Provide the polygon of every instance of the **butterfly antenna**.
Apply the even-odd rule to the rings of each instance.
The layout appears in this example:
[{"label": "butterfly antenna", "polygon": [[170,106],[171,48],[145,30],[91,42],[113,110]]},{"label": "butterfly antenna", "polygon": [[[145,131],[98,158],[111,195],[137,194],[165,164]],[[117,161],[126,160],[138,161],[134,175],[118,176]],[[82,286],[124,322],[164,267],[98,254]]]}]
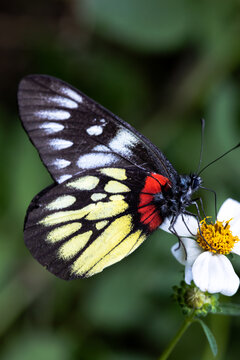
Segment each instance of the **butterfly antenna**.
[{"label": "butterfly antenna", "polygon": [[200,167],[202,163],[203,152],[204,140],[205,123],[205,119],[201,119],[201,146],[200,155],[198,167],[197,172],[198,175],[199,173]]},{"label": "butterfly antenna", "polygon": [[214,160],[209,163],[202,169],[200,170],[202,171],[198,172],[198,176],[199,175],[207,168],[211,165],[219,160],[223,157],[226,156],[226,155],[239,147],[240,147],[240,141],[238,144],[233,147],[229,150],[224,153],[220,156],[218,157]]}]

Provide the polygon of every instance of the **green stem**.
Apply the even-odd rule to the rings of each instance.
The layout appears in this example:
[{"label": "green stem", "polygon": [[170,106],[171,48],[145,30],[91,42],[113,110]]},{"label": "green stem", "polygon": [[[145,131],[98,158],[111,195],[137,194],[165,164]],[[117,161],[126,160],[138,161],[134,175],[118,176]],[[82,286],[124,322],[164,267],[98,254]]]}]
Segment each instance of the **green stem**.
[{"label": "green stem", "polygon": [[168,345],[162,354],[158,359],[159,360],[166,360],[178,342],[187,329],[191,324],[194,320],[195,312],[193,312],[190,316],[186,318],[182,325],[174,337]]}]

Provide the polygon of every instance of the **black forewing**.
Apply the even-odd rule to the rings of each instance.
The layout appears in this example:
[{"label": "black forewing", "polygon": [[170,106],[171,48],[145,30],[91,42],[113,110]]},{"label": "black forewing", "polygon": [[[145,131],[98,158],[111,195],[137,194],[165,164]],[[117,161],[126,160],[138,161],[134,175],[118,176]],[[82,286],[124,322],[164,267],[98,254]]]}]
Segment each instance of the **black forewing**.
[{"label": "black forewing", "polygon": [[178,175],[176,171],[158,148],[131,126],[82,93],[66,83],[53,77],[42,75],[31,75],[22,79],[19,86],[18,97],[20,116],[24,127],[33,143],[37,149],[43,162],[48,169],[54,180],[60,183],[84,170],[105,166],[121,166],[125,167],[135,165],[161,174],[168,177],[174,184]]},{"label": "black forewing", "polygon": [[[119,261],[137,248],[146,238],[149,234],[148,228],[140,222],[137,210],[139,195],[147,173],[133,166],[127,170],[118,168],[116,175],[113,169],[103,174],[102,169],[85,171],[63,183],[49,189],[36,196],[30,205],[26,216],[24,234],[25,243],[34,257],[51,272],[61,278],[67,280],[82,277],[87,277],[101,271],[107,266]],[[73,272],[73,266],[78,261],[77,269]],[[99,198],[99,193],[105,196]]]}]

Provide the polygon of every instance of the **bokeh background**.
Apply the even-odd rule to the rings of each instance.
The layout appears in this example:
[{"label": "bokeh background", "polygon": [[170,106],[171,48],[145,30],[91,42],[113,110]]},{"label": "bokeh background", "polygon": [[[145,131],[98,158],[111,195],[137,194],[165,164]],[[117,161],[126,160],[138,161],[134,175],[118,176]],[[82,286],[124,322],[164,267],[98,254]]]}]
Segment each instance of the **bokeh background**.
[{"label": "bokeh background", "polygon": [[[54,277],[33,260],[24,245],[22,229],[26,208],[34,195],[51,183],[51,179],[22,128],[17,114],[16,93],[19,80],[28,73],[43,73],[59,77],[72,84],[130,123],[159,146],[180,173],[188,173],[197,169],[199,159],[201,130],[200,119],[206,118],[204,165],[240,141],[240,4],[238,0],[77,0],[1,0],[0,7],[0,153],[1,157],[0,200],[0,360],[93,360],[152,360],[159,356],[184,319],[181,311],[171,299],[171,288],[182,279],[182,268],[170,254],[170,248],[177,240],[159,230],[128,258],[93,278],[70,282],[65,282]],[[240,154],[238,149],[203,172],[204,184],[217,192],[218,207],[228,196],[240,200],[239,180],[240,174]],[[207,320],[219,344],[219,359],[239,359],[240,319],[221,316],[209,316]],[[169,359],[212,360],[205,337],[199,326],[193,324]],[[208,214],[213,215],[214,202],[212,194],[204,193],[203,197]],[[233,260],[236,271],[240,274],[240,263],[237,257]],[[238,294],[229,300],[240,303]]]}]

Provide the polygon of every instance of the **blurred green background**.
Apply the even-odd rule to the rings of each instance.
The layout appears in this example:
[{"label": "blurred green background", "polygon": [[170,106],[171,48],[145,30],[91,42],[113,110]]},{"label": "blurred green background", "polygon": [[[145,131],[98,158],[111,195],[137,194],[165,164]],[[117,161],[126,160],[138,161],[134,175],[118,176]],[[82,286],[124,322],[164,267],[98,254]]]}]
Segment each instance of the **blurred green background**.
[{"label": "blurred green background", "polygon": [[[93,360],[152,360],[158,357],[182,322],[183,316],[171,298],[171,287],[182,279],[182,268],[170,254],[170,248],[177,240],[159,230],[146,241],[134,254],[93,278],[70,282],[65,282],[54,277],[34,261],[24,245],[22,231],[25,212],[33,196],[50,183],[51,179],[22,128],[17,114],[16,95],[19,79],[30,73],[44,73],[59,77],[75,86],[130,123],[159,146],[180,173],[188,173],[197,169],[200,149],[200,118],[206,118],[204,164],[239,142],[240,128],[240,0],[81,0],[37,0],[0,0],[0,152],[1,156],[0,205],[0,360]],[[219,206],[228,196],[240,200],[239,180],[240,174],[239,149],[203,172],[204,185],[217,191]],[[239,359],[240,318],[214,316],[207,319],[219,345],[218,359]],[[212,359],[205,337],[198,325],[194,323],[169,359]],[[203,197],[208,213],[213,215],[213,195],[204,193]],[[240,261],[237,257],[233,259],[235,270],[240,274]],[[237,293],[232,300],[239,303],[240,297]]]}]

